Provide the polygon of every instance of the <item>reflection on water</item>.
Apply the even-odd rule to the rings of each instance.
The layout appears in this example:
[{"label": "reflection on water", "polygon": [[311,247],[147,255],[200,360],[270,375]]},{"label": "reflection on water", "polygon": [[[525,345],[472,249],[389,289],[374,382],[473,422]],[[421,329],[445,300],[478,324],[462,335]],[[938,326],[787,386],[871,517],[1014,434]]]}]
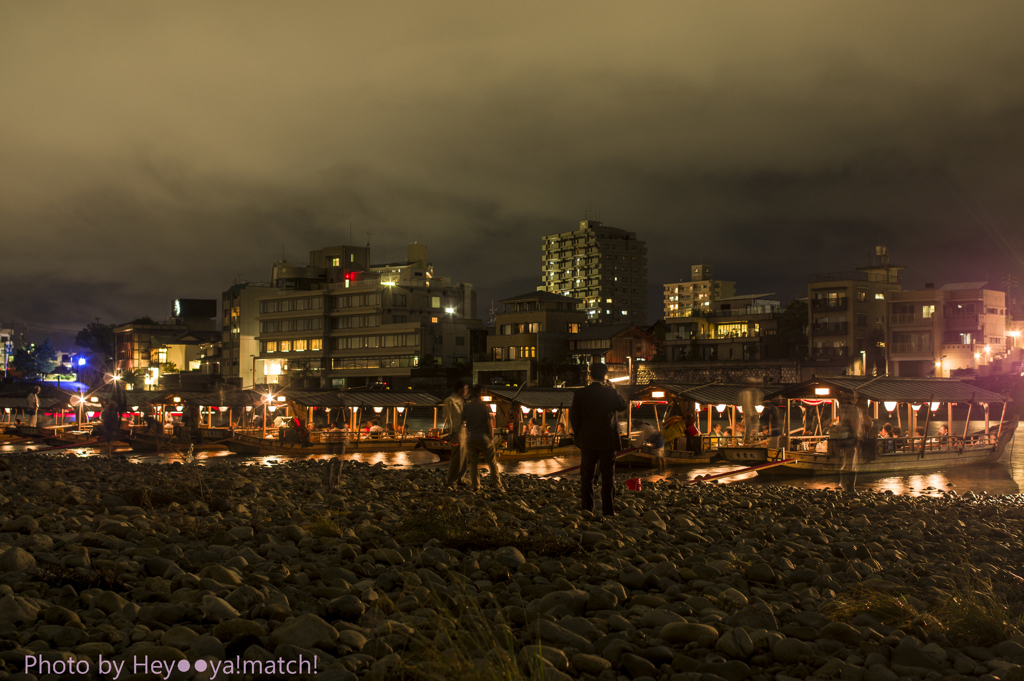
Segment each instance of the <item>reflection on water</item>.
[{"label": "reflection on water", "polygon": [[[992,494],[1014,494],[1024,492],[1024,423],[1018,429],[1000,463],[902,475],[816,476],[785,476],[760,477],[750,471],[721,479],[720,484],[761,485],[788,485],[811,489],[841,488],[912,495],[936,495],[945,490],[985,492]],[[425,450],[411,449],[405,451],[391,452],[360,452],[347,455],[347,459],[373,464],[379,463],[398,468],[425,467],[443,467],[447,465]],[[500,460],[503,470],[510,474],[544,475],[574,469],[564,474],[571,476],[576,475],[580,460],[578,454],[546,458]],[[641,469],[620,468],[619,473],[647,481],[668,480],[679,482],[740,470],[739,466],[713,464],[699,467],[677,467],[664,472]],[[275,465],[285,460],[274,457],[255,457],[236,455],[224,449],[195,453],[200,463],[234,462],[252,465]],[[124,447],[114,450],[117,454],[139,463],[172,463],[183,460],[179,455],[167,453],[139,453]],[[0,454],[13,455],[31,449],[42,449],[44,445],[5,445],[0,442]],[[96,456],[103,453],[101,449],[73,447],[61,450],[82,457]],[[330,455],[315,455],[306,457],[290,457],[286,460],[323,459]],[[971,430],[983,428],[983,423],[971,423]]]}]

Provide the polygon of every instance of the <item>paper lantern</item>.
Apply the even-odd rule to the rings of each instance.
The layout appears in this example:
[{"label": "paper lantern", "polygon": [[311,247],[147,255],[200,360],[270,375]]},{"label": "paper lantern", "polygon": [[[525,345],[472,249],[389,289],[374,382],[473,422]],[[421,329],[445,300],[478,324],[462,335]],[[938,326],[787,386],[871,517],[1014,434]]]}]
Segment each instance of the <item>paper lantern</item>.
[{"label": "paper lantern", "polygon": [[727,405],[723,404],[719,404],[715,406],[715,408],[719,414],[722,414],[725,410],[727,406]]},{"label": "paper lantern", "polygon": [[883,405],[887,412],[891,412],[897,407],[897,402],[893,401],[884,401]]}]

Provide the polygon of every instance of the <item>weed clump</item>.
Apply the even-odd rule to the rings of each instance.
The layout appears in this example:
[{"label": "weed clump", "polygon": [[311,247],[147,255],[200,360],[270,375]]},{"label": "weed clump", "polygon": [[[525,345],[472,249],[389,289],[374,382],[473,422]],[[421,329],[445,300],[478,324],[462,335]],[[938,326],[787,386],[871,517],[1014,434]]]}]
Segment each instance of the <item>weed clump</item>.
[{"label": "weed clump", "polygon": [[325,538],[330,537],[339,538],[343,536],[342,532],[335,522],[326,516],[319,516],[309,529],[310,536],[317,538]]},{"label": "weed clump", "polygon": [[906,593],[893,593],[858,585],[837,596],[822,608],[822,614],[838,621],[848,621],[860,614],[868,614],[883,624],[907,630],[918,627],[926,633],[940,633],[956,644],[990,646],[1024,633],[1024,582],[1011,574],[990,576],[980,571],[962,570],[953,576],[954,587],[931,590],[931,600],[923,600]]}]

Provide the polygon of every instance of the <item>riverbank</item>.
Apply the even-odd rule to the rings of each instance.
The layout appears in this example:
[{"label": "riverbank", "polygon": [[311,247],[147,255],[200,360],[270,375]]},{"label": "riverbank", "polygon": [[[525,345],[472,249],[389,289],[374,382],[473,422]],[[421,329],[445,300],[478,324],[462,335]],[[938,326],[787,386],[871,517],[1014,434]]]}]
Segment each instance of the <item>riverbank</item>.
[{"label": "riverbank", "polygon": [[1023,547],[1023,498],[946,494],[935,498],[799,489],[658,482],[619,497],[619,514],[609,520],[578,511],[578,481],[506,475],[507,492],[445,491],[441,470],[401,470],[346,462],[335,494],[323,489],[323,462],[300,462],[265,468],[232,464],[149,466],[118,461],[27,454],[2,460],[0,474],[0,598],[1,674],[34,673],[76,660],[95,675],[101,660],[127,663],[119,679],[156,679],[152,667],[133,675],[133,661],[171,660],[182,666],[170,678],[234,676],[273,664],[277,678],[291,678],[285,662],[314,659],[319,681],[362,678],[529,678],[529,671],[543,666],[548,678],[698,680],[837,678],[867,681],[906,678],[1019,678],[1024,642],[1017,627],[1024,607],[1024,584],[1017,569]]}]

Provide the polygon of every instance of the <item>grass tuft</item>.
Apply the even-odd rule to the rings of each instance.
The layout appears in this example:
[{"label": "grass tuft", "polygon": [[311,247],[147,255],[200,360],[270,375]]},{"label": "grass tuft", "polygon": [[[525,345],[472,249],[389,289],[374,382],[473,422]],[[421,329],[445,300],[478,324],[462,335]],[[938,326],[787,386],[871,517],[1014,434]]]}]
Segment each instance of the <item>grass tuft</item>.
[{"label": "grass tuft", "polygon": [[867,587],[857,585],[838,595],[820,610],[823,615],[837,621],[849,621],[859,614],[869,614],[883,624],[906,630],[918,627],[927,633],[940,633],[959,645],[990,646],[1024,633],[1024,585],[1013,579],[994,579],[979,572],[962,572],[955,578],[955,587],[941,590],[934,588],[931,601],[923,601],[903,593],[890,593]]},{"label": "grass tuft", "polygon": [[326,516],[319,516],[309,529],[310,536],[317,538],[325,538],[330,537],[339,538],[343,536],[342,532],[338,526]]}]

